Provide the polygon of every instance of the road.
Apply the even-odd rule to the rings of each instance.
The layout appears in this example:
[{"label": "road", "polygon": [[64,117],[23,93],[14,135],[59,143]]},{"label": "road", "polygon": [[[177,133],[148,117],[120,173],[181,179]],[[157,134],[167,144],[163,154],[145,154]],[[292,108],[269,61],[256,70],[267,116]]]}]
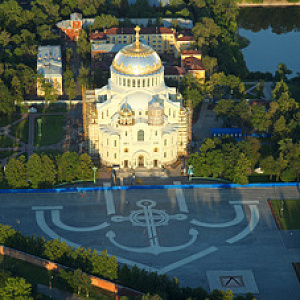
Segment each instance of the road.
[{"label": "road", "polygon": [[278,231],[268,206],[266,199],[300,199],[300,191],[295,187],[244,189],[192,189],[146,190],[140,189],[124,191],[98,191],[82,193],[47,194],[0,194],[1,208],[0,218],[3,224],[9,224],[26,235],[34,234],[47,237],[45,239],[57,238],[75,247],[84,246],[100,250],[107,249],[109,253],[115,255],[120,262],[177,277],[182,285],[194,287],[201,286],[210,291],[222,282],[224,289],[230,288],[236,293],[251,291],[255,293],[258,299],[300,299],[300,286],[292,266],[292,262],[300,262],[300,231],[286,232]]}]

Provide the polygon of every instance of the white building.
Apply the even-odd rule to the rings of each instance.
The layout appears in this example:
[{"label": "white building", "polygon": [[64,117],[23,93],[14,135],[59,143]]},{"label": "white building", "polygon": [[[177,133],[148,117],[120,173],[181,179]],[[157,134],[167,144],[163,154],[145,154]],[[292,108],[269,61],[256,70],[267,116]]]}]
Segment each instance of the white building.
[{"label": "white building", "polygon": [[186,150],[191,137],[191,112],[182,106],[182,96],[177,93],[175,88],[167,87],[164,82],[164,68],[158,55],[152,48],[141,43],[139,39],[140,28],[136,26],[136,41],[120,50],[115,57],[110,69],[111,75],[107,86],[91,91],[86,91],[84,103],[84,120],[90,155],[100,155],[101,162],[106,165],[118,165],[122,168],[135,168],[139,167],[158,168],[175,162],[178,156],[187,155]]},{"label": "white building", "polygon": [[[46,46],[38,46],[37,69],[37,73],[42,75],[46,82],[51,83],[55,90],[58,95],[62,95],[62,69],[61,50],[61,46],[55,46],[50,45]],[[42,96],[45,94],[42,87],[42,83],[39,79],[37,85],[37,95]]]}]

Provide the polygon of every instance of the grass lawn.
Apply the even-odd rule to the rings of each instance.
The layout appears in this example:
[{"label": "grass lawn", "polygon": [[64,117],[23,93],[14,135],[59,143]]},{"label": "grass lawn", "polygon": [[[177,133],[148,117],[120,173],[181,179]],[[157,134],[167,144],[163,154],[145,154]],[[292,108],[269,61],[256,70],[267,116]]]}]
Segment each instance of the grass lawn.
[{"label": "grass lawn", "polygon": [[[32,284],[41,284],[49,286],[50,275],[53,275],[53,287],[65,290],[65,288],[56,272],[52,274],[45,269],[38,267],[26,262],[8,257],[9,256],[4,256],[0,255],[0,270],[8,271],[14,276],[23,277],[28,282]],[[101,292],[101,290],[96,288],[91,288],[90,299],[105,300],[114,299],[113,295],[109,295],[105,293]],[[42,299],[48,299],[47,297]]]},{"label": "grass lawn", "polygon": [[29,127],[28,118],[15,125],[11,128],[11,135],[15,136],[16,137],[25,143],[28,143],[28,129]]},{"label": "grass lawn", "polygon": [[283,217],[280,217],[281,204],[281,200],[272,200],[271,203],[272,206],[283,230],[300,230],[300,201],[296,200],[284,200],[284,208]]},{"label": "grass lawn", "polygon": [[254,81],[253,84],[244,84],[246,90],[247,90],[252,87],[255,86],[256,83]]},{"label": "grass lawn", "polygon": [[256,173],[253,174],[248,176],[249,183],[253,183],[266,182],[273,182],[275,181],[275,177],[271,180],[270,181],[270,177],[269,175],[261,174],[254,174]]},{"label": "grass lawn", "polygon": [[12,151],[0,151],[0,159],[3,159],[10,156],[16,152]]},{"label": "grass lawn", "polygon": [[0,127],[4,127],[8,125],[21,118],[21,116],[19,115],[14,115],[16,114],[13,115],[9,118],[5,115],[0,114]]},{"label": "grass lawn", "polygon": [[[61,103],[53,103],[52,105],[51,103],[46,111],[46,113],[55,112],[67,112],[67,108],[68,108],[67,104]],[[33,105],[37,110],[40,113],[42,113],[44,109],[44,106],[42,105]]]},{"label": "grass lawn", "polygon": [[55,116],[43,116],[42,119],[42,137],[38,136],[38,125],[37,120],[39,119],[35,119],[35,146],[41,146],[55,144],[61,141],[64,135],[63,124],[64,126],[64,116],[58,115],[59,116],[53,115]]},{"label": "grass lawn", "polygon": [[0,138],[0,146],[1,148],[5,148],[18,147],[19,145],[18,143],[11,139],[3,135],[1,135]]}]

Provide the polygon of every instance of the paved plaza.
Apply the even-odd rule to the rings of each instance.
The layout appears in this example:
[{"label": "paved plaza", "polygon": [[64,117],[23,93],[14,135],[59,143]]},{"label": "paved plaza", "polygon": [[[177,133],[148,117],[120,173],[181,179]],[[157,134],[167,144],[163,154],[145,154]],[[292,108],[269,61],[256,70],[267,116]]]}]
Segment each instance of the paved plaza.
[{"label": "paved plaza", "polygon": [[172,276],[177,276],[182,285],[194,287],[201,286],[209,291],[215,288],[231,289],[236,293],[254,292],[258,299],[300,299],[300,286],[292,266],[292,262],[300,262],[300,230],[282,234],[277,228],[267,203],[267,199],[300,199],[300,190],[296,187],[275,187],[277,188],[203,189],[183,189],[151,190],[139,189],[115,191],[109,190],[78,193],[6,194],[0,194],[1,208],[0,218],[2,224],[9,224],[26,235],[35,234],[50,239],[57,238],[75,247],[81,246],[94,248],[99,251],[107,249],[109,253],[115,255],[120,263],[125,263]]}]

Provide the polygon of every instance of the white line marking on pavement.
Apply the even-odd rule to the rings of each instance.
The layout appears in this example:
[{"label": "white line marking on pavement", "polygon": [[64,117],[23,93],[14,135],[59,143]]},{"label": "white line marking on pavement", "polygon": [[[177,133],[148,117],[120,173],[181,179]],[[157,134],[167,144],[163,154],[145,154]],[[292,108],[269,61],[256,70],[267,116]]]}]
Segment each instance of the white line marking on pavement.
[{"label": "white line marking on pavement", "polygon": [[229,201],[230,204],[242,204],[240,205],[246,204],[250,204],[248,205],[253,204],[257,204],[258,206],[259,202],[260,201],[249,201],[245,200],[247,201]]},{"label": "white line marking on pavement", "polygon": [[188,247],[194,243],[196,241],[198,233],[195,229],[191,228],[189,231],[191,238],[188,242],[182,245],[170,247],[164,247],[159,245],[158,241],[157,240],[157,244],[151,243],[151,239],[150,242],[150,246],[148,247],[137,247],[135,248],[127,246],[122,245],[115,240],[116,235],[114,231],[109,231],[106,235],[110,242],[114,245],[124,250],[137,253],[149,253],[154,255],[158,255],[162,253],[178,251]]},{"label": "white line marking on pavement", "polygon": [[103,229],[109,226],[109,223],[105,222],[99,225],[88,227],[75,227],[67,225],[63,223],[62,222],[60,216],[60,211],[58,210],[52,210],[51,214],[52,218],[52,222],[57,226],[64,230],[68,231],[79,232],[84,232],[95,231]]},{"label": "white line marking on pavement", "polygon": [[51,229],[49,227],[45,222],[44,211],[36,211],[36,218],[38,226],[51,238],[54,239],[58,239],[62,242],[66,242],[69,246],[76,248],[82,247],[81,246],[81,245],[68,241],[70,240],[65,239],[58,235]]},{"label": "white line marking on pavement", "polygon": [[[176,196],[177,202],[180,212],[187,213],[189,212],[184,195],[182,189],[176,189]],[[175,185],[179,185],[182,183],[179,181],[174,181],[173,184]]]},{"label": "white line marking on pavement", "polygon": [[166,273],[180,267],[198,259],[202,258],[218,250],[218,248],[214,246],[213,246],[206,249],[195,254],[178,261],[169,265],[165,267],[160,270],[162,273]]},{"label": "white line marking on pavement", "polygon": [[[107,208],[107,215],[115,214],[115,207],[112,192],[111,190],[104,190],[104,194]],[[109,183],[104,183],[103,186],[105,187],[109,187],[112,185]]]},{"label": "white line marking on pavement", "polygon": [[235,218],[232,220],[227,222],[221,223],[212,223],[200,222],[194,219],[190,221],[193,225],[210,228],[222,228],[232,226],[234,226],[238,224],[243,220],[245,215],[243,209],[241,205],[234,205],[235,214]]},{"label": "white line marking on pavement", "polygon": [[32,206],[32,210],[59,210],[63,209],[63,206]]},{"label": "white line marking on pavement", "polygon": [[251,217],[250,221],[248,225],[245,229],[235,236],[231,238],[226,240],[227,243],[232,244],[242,239],[251,233],[259,222],[259,211],[257,206],[255,205],[250,205]]}]

